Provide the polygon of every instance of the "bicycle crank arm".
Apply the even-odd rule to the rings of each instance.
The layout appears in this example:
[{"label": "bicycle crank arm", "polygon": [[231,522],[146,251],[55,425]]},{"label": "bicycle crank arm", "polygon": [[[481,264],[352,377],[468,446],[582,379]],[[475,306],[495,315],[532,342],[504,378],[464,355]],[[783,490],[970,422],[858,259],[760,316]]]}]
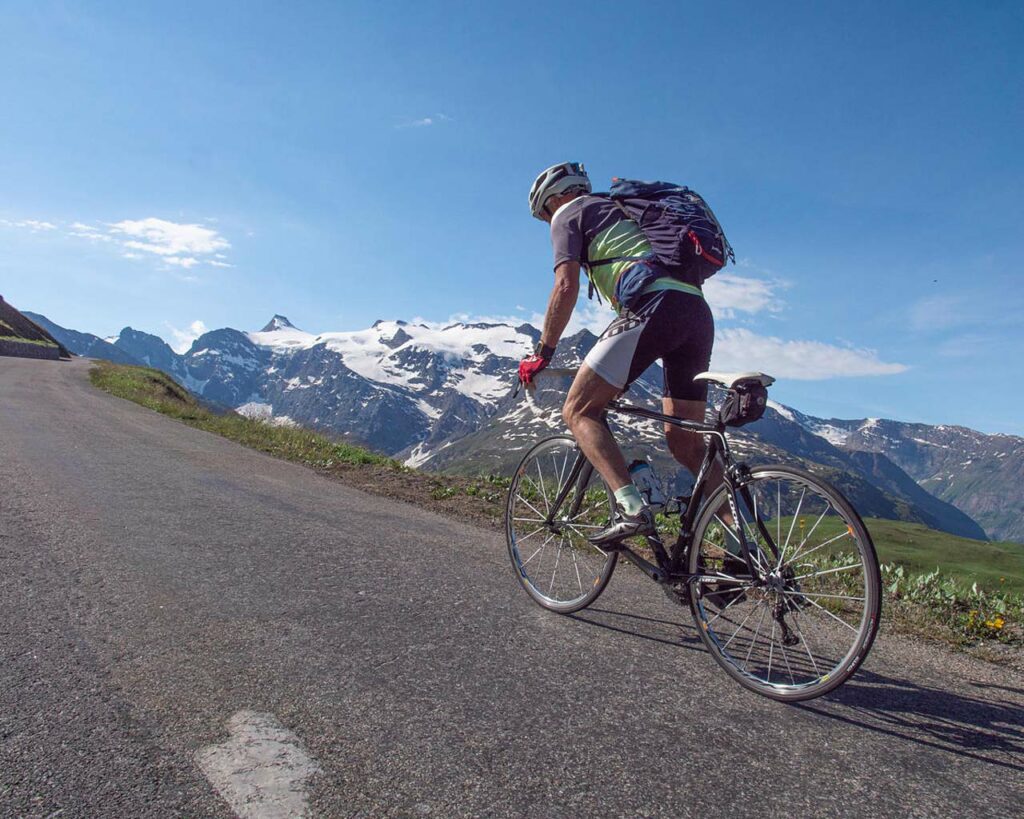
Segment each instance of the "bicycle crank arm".
[{"label": "bicycle crank arm", "polygon": [[618,552],[653,580],[660,583],[666,582],[668,578],[667,574],[660,568],[645,559],[623,544],[618,543],[611,546],[610,549]]}]

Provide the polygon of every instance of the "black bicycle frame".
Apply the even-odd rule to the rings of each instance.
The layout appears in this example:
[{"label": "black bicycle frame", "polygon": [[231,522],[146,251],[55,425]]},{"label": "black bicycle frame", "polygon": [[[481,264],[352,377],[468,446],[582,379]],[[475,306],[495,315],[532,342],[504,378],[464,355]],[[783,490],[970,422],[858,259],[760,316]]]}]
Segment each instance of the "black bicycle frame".
[{"label": "black bicycle frame", "polygon": [[[692,543],[694,523],[701,509],[705,486],[711,467],[718,455],[722,455],[724,481],[728,491],[731,512],[737,523],[736,529],[742,556],[753,579],[759,583],[761,575],[742,525],[737,500],[737,493],[751,511],[755,508],[745,481],[750,472],[745,465],[732,463],[724,426],[720,421],[712,424],[682,419],[617,400],[610,402],[603,419],[607,426],[607,412],[638,417],[675,426],[709,438],[703,461],[696,477],[692,495],[680,518],[680,533],[669,553],[657,535],[646,538],[658,564],[653,564],[624,544],[617,544],[614,548],[653,580],[662,583],[676,583],[702,579],[704,575],[684,572],[684,563]],[[554,501],[545,523],[553,532],[557,530],[556,514],[571,493],[575,492],[567,516],[571,520],[578,512],[595,469],[580,449],[565,482]],[[756,525],[772,553],[778,558],[778,549],[759,516],[755,515]],[[716,578],[708,577],[706,582],[713,582]]]}]

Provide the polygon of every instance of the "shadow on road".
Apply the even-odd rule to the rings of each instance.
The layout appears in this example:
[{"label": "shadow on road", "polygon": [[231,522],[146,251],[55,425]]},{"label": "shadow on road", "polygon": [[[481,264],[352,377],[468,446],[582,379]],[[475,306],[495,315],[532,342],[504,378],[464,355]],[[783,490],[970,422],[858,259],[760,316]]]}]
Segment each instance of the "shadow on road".
[{"label": "shadow on road", "polygon": [[[886,735],[893,738],[1017,771],[1024,771],[1024,709],[1008,697],[1024,693],[1018,688],[986,683],[975,683],[976,689],[991,691],[991,698],[976,697],[860,669],[852,680],[822,699],[791,706],[818,716]],[[569,615],[574,620],[621,634],[670,646],[696,651],[704,650],[699,638],[683,622],[654,618],[608,609],[588,608],[586,612]]]},{"label": "shadow on road", "polygon": [[578,613],[567,615],[571,619],[621,634],[689,650],[703,650],[701,642],[682,622],[648,617],[627,612],[591,607],[586,610],[586,615]]},{"label": "shadow on road", "polygon": [[[853,679],[820,701],[794,705],[798,709],[896,738],[1013,770],[1024,771],[1024,710],[1017,704],[977,698],[861,669]],[[979,683],[978,688],[1004,688]]]}]

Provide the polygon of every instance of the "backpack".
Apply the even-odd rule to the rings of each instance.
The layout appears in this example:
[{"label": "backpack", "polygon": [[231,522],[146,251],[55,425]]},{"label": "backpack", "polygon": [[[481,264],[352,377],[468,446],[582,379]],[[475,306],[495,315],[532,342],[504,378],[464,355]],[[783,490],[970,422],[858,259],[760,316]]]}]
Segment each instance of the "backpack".
[{"label": "backpack", "polygon": [[613,178],[613,183],[607,195],[629,218],[636,222],[652,247],[653,254],[670,275],[687,283],[699,286],[708,278],[723,268],[731,259],[735,264],[735,255],[714,213],[701,196],[687,187],[665,182],[650,182]]}]

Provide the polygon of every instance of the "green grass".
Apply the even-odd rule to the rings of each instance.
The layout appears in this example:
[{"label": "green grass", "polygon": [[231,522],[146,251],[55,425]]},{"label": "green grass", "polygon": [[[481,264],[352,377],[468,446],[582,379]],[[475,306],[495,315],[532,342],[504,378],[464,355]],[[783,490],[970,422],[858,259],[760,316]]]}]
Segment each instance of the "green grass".
[{"label": "green grass", "polygon": [[59,346],[48,340],[42,339],[39,340],[29,339],[14,335],[4,334],[0,334],[0,340],[10,341],[13,342],[53,348]]},{"label": "green grass", "polygon": [[194,397],[164,373],[154,369],[101,362],[90,373],[91,383],[107,392],[179,420],[189,425],[224,437],[275,456],[315,467],[327,468],[339,465],[383,465],[397,469],[403,468],[398,462],[365,449],[331,439],[327,436],[296,427],[274,426],[263,421],[249,419],[233,413],[217,414],[200,405]]},{"label": "green grass", "polygon": [[[954,578],[969,586],[975,583],[983,589],[1024,593],[1024,545],[1018,544],[980,541],[961,537],[932,529],[919,524],[868,517],[865,522],[876,548],[880,563],[902,566],[907,573],[927,573],[938,569],[943,576]],[[827,539],[841,531],[842,523],[835,519],[826,519],[820,523],[815,536]],[[787,530],[791,518],[785,517],[782,524],[783,532]],[[804,519],[808,528],[814,524],[814,515]]]},{"label": "green grass", "polygon": [[979,587],[992,590],[1003,590],[1024,593],[1024,544],[978,541],[930,529],[919,524],[869,518],[865,522],[871,534],[881,562],[902,565],[909,572],[929,572],[937,569],[944,575],[955,577],[968,584],[977,583]]}]

